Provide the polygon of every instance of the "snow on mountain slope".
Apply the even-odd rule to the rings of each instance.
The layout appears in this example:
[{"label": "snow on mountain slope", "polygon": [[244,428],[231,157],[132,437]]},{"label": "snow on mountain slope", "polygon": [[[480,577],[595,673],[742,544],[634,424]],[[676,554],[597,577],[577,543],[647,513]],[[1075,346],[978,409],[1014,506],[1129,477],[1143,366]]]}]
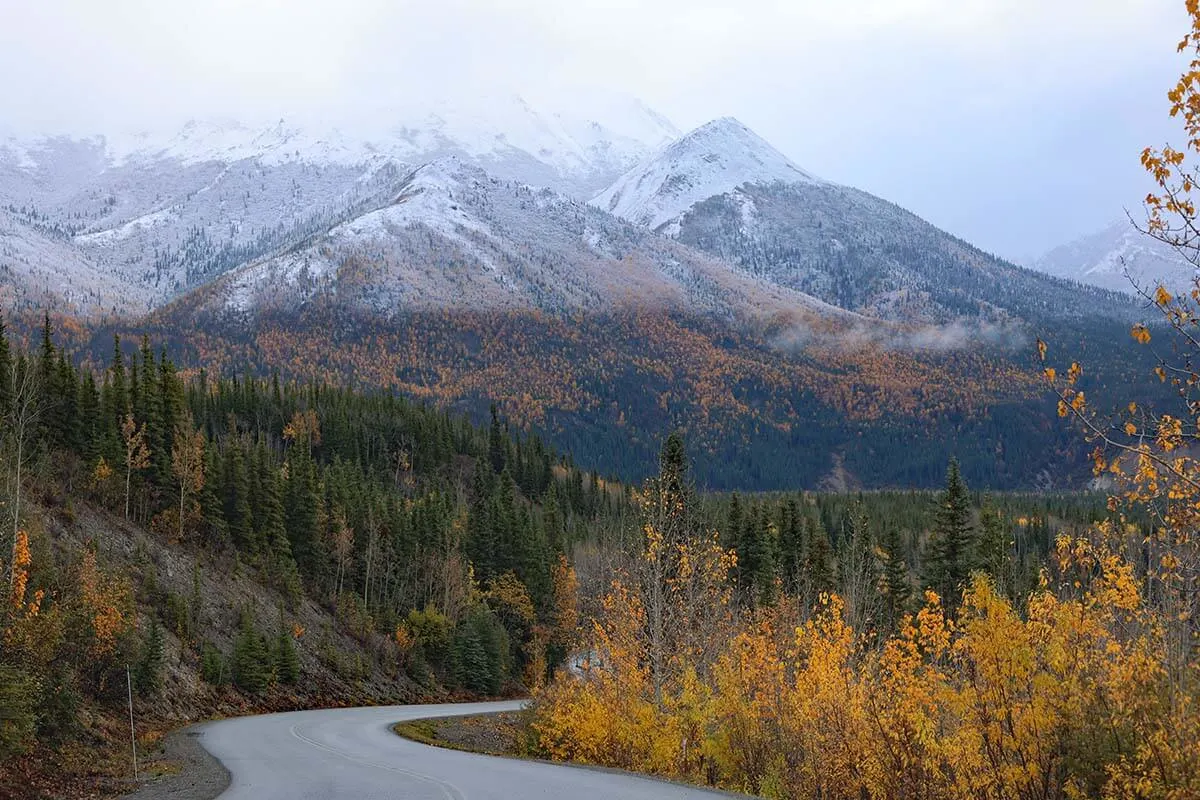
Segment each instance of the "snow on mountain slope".
[{"label": "snow on mountain slope", "polygon": [[1137,287],[1152,288],[1161,282],[1174,292],[1190,290],[1196,270],[1184,257],[1168,246],[1137,230],[1130,220],[1124,218],[1099,231],[1053,249],[1030,265],[1046,273],[1117,291],[1136,293]]},{"label": "snow on mountain slope", "polygon": [[[668,120],[636,101],[611,102],[603,109],[611,119],[534,106],[518,95],[494,95],[413,108],[366,122],[347,120],[336,124],[284,119],[258,128],[232,120],[194,120],[171,134],[146,133],[97,136],[83,140],[98,149],[107,166],[149,165],[171,160],[185,166],[217,162],[228,164],[250,159],[272,166],[293,162],[342,166],[361,165],[383,159],[414,165],[455,154],[483,165],[501,177],[554,188],[584,198],[680,134]],[[0,163],[30,171],[51,166],[57,155],[53,144],[71,139],[55,138],[30,141],[0,140]]]},{"label": "snow on mountain slope", "polygon": [[[259,128],[232,121],[194,121],[170,135],[143,133],[91,138],[49,137],[34,140],[0,139],[0,206],[57,240],[55,252],[72,251],[71,260],[96,266],[117,283],[128,283],[138,304],[150,308],[238,266],[319,235],[394,196],[399,181],[417,165],[453,155],[503,178],[544,186],[585,198],[679,133],[663,118],[638,102],[621,99],[600,109],[607,119],[535,107],[518,97],[502,95],[454,104],[446,103],[364,123],[300,125],[287,119]],[[50,248],[25,246],[22,258],[35,259]],[[58,265],[32,264],[34,270],[54,271]]]},{"label": "snow on mountain slope", "polygon": [[[736,119],[724,118],[698,128],[625,175],[591,201],[595,205],[718,258],[740,272],[809,295],[846,310],[881,319],[918,323],[946,323],[967,317],[1005,330],[1015,321],[1075,313],[1078,287],[995,259],[894,204],[859,190],[825,181],[803,171]],[[1126,314],[1123,301],[1096,292],[1090,307],[1098,313]]]},{"label": "snow on mountain slope", "polygon": [[83,254],[68,241],[32,221],[6,209],[0,209],[0,293],[6,309],[43,307],[69,313],[108,313],[145,310],[148,293],[135,285],[128,285],[101,264]]},{"label": "snow on mountain slope", "polygon": [[332,228],[306,246],[241,267],[199,292],[200,306],[216,313],[256,314],[265,310],[293,310],[317,298],[335,299],[338,304],[386,317],[414,309],[443,308],[463,309],[532,308],[554,313],[578,310],[604,311],[623,306],[664,307],[731,318],[775,313],[810,319],[850,319],[854,316],[793,290],[732,271],[724,263],[552,191],[494,178],[470,162],[451,157],[424,165],[407,176],[391,202]]},{"label": "snow on mountain slope", "polygon": [[[22,257],[36,261],[39,253],[72,251],[69,261],[94,265],[119,285],[127,282],[138,305],[156,306],[237,266],[300,243],[385,202],[414,166],[454,155],[497,176],[585,198],[678,134],[668,121],[639,103],[623,99],[599,109],[606,117],[535,107],[515,95],[498,96],[381,116],[366,122],[300,124],[286,119],[260,128],[229,121],[196,121],[169,135],[149,133],[81,138],[59,136],[28,140],[0,137],[0,206],[56,241],[55,248],[25,246]],[[59,265],[31,262],[30,268],[50,273]],[[0,258],[0,268],[26,268]]]},{"label": "snow on mountain slope", "polygon": [[745,183],[821,183],[819,179],[799,168],[768,143],[736,119],[726,117],[705,124],[664,148],[649,161],[629,171],[591,201],[596,206],[635,223],[657,230],[676,219],[698,202],[728,192]]}]

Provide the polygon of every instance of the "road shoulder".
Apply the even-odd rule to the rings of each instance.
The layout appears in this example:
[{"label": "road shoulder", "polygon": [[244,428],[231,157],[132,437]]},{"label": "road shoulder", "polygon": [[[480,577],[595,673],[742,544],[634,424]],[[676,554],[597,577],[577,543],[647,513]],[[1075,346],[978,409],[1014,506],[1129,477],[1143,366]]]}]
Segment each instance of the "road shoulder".
[{"label": "road shoulder", "polygon": [[148,775],[135,792],[124,796],[128,800],[159,800],[166,797],[172,800],[213,800],[228,788],[230,781],[230,772],[200,744],[201,726],[193,725],[172,732],[165,737],[161,748],[146,760],[145,769]]}]

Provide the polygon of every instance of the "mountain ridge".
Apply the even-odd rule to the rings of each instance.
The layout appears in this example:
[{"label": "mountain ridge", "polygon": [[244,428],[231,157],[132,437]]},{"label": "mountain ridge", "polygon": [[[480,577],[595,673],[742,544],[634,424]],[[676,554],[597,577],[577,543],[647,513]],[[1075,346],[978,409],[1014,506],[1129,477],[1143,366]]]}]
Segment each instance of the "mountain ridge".
[{"label": "mountain ridge", "polygon": [[1099,230],[1053,248],[1030,263],[1031,267],[1045,273],[1128,294],[1152,291],[1160,282],[1173,292],[1187,292],[1194,288],[1195,266],[1168,245],[1153,238],[1138,228],[1130,218],[1116,220]]},{"label": "mountain ridge", "polygon": [[626,173],[592,199],[591,204],[656,231],[673,222],[697,202],[732,190],[745,183],[782,182],[822,182],[798,166],[734,117],[722,117],[695,128],[663,148],[649,159]]}]

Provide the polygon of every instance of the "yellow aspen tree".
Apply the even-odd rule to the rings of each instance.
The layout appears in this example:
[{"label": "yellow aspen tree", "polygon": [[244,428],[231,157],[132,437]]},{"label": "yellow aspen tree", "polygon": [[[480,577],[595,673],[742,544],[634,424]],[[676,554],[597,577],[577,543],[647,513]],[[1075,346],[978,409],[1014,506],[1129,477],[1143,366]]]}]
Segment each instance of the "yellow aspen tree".
[{"label": "yellow aspen tree", "polygon": [[150,463],[151,452],[146,442],[146,436],[145,425],[137,425],[131,413],[127,414],[121,426],[121,431],[125,449],[126,472],[124,514],[125,518],[129,518],[131,478],[134,471],[147,468]]},{"label": "yellow aspen tree", "polygon": [[184,530],[184,522],[186,515],[186,501],[189,495],[193,495],[203,489],[205,481],[205,438],[201,431],[193,429],[189,414],[176,429],[172,449],[172,471],[178,482],[180,495],[178,530],[178,537],[182,541]]}]

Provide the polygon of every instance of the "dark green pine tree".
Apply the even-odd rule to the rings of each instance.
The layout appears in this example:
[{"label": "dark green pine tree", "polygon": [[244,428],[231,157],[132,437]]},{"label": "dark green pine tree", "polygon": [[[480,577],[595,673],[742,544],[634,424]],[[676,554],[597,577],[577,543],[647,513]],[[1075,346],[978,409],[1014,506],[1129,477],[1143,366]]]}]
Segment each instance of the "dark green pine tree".
[{"label": "dark green pine tree", "polygon": [[520,571],[523,559],[522,544],[522,532],[518,530],[518,516],[515,483],[507,469],[497,478],[495,493],[492,500],[490,517],[492,529],[495,533],[495,543],[498,551],[494,557],[496,574],[502,574],[509,571],[516,573]]},{"label": "dark green pine tree", "polygon": [[75,437],[80,453],[88,467],[94,466],[101,453],[103,420],[101,416],[100,398],[93,373],[89,370],[83,370],[78,384],[77,413]]},{"label": "dark green pine tree", "polygon": [[112,466],[121,465],[124,452],[121,435],[121,426],[129,410],[129,400],[124,362],[119,336],[114,335],[113,355],[101,392],[101,408],[104,421],[102,433],[102,453]]},{"label": "dark green pine tree", "polygon": [[299,575],[287,533],[279,472],[272,462],[271,457],[264,446],[258,460],[259,473],[258,486],[260,493],[257,502],[258,509],[257,522],[259,528],[257,537],[269,553],[270,571],[277,584],[290,597],[297,600],[301,590]]},{"label": "dark green pine tree", "polygon": [[290,632],[281,624],[274,646],[273,651],[275,673],[279,682],[283,684],[294,685],[299,681],[301,671],[299,658],[295,648],[294,640]]},{"label": "dark green pine tree", "polygon": [[772,536],[768,514],[759,504],[752,504],[745,516],[736,551],[738,563],[738,579],[739,593],[743,602],[750,604],[771,603],[775,572],[774,566]]},{"label": "dark green pine tree", "polygon": [[866,509],[861,500],[856,500],[849,510],[838,554],[838,573],[841,595],[847,602],[848,609],[854,613],[858,627],[878,623],[880,566]]},{"label": "dark green pine tree", "polygon": [[169,485],[171,480],[170,459],[170,443],[177,426],[183,416],[184,401],[183,396],[183,388],[179,380],[173,363],[168,359],[165,348],[160,351],[159,362],[158,387],[159,408],[162,429],[167,445],[164,449],[165,453],[165,468],[164,478]]},{"label": "dark green pine tree", "polygon": [[141,645],[133,677],[133,683],[139,695],[146,696],[156,695],[162,688],[162,670],[164,658],[164,643],[161,628],[156,618],[151,618],[149,629]]},{"label": "dark green pine tree", "polygon": [[230,543],[230,532],[224,516],[224,492],[225,480],[223,472],[223,462],[214,446],[206,446],[205,451],[205,473],[206,479],[199,496],[203,530],[208,543],[224,546]]},{"label": "dark green pine tree", "polygon": [[805,568],[806,600],[811,603],[817,599],[820,594],[831,592],[834,588],[833,549],[826,530],[819,520],[806,515],[804,523],[805,535]]},{"label": "dark green pine tree", "polygon": [[202,680],[214,686],[223,685],[228,679],[228,672],[226,668],[225,661],[220,652],[214,645],[207,641],[202,644],[200,659],[200,671]]},{"label": "dark green pine tree", "polygon": [[466,536],[466,548],[467,556],[475,568],[476,577],[483,582],[498,574],[499,567],[498,554],[499,544],[495,527],[493,523],[492,501],[491,471],[480,462],[474,470],[472,491],[468,514]]},{"label": "dark green pine tree", "polygon": [[722,546],[728,550],[739,551],[744,522],[744,513],[740,494],[736,491],[731,494],[727,520],[724,533],[722,537]]},{"label": "dark green pine tree", "polygon": [[154,480],[161,486],[166,487],[172,483],[171,462],[172,443],[171,439],[172,429],[167,428],[164,418],[158,370],[148,336],[143,336],[140,349],[139,395],[141,399],[141,418],[146,426],[147,442],[150,448]]},{"label": "dark green pine tree", "polygon": [[270,682],[273,665],[273,659],[264,639],[256,630],[252,616],[248,610],[243,610],[230,661],[231,672],[234,683],[241,690],[254,694],[260,693],[266,689]]},{"label": "dark green pine tree", "polygon": [[939,497],[926,563],[927,567],[926,583],[940,595],[947,610],[952,612],[958,607],[963,589],[975,564],[975,546],[969,494],[956,459],[952,458],[947,469],[946,487]]},{"label": "dark green pine tree", "polygon": [[1016,561],[1013,546],[1012,528],[1002,513],[989,503],[985,503],[980,513],[980,532],[977,544],[977,566],[988,575],[999,593],[1013,600],[1017,580]]},{"label": "dark green pine tree", "polygon": [[691,530],[691,516],[694,509],[694,489],[690,481],[689,468],[684,440],[682,434],[676,431],[668,435],[660,452],[659,461],[659,489],[667,498],[672,498],[681,516],[680,520],[684,530]]},{"label": "dark green pine tree", "polygon": [[552,484],[544,495],[542,503],[542,519],[546,542],[554,558],[567,552],[569,544],[567,540],[566,526],[559,503],[557,488]]},{"label": "dark green pine tree", "polygon": [[322,551],[320,543],[320,512],[321,499],[315,464],[304,447],[293,446],[289,452],[287,464],[287,478],[284,488],[284,516],[285,526],[293,557],[301,574],[311,581],[320,576],[323,564]]},{"label": "dark green pine tree", "polygon": [[496,405],[492,403],[490,409],[490,422],[488,444],[488,456],[493,472],[500,474],[506,466],[508,453],[507,442],[499,419]]},{"label": "dark green pine tree", "polygon": [[886,524],[882,538],[882,546],[886,559],[884,566],[883,584],[885,592],[885,608],[888,619],[894,629],[903,616],[908,611],[912,596],[912,587],[909,574],[909,569],[899,528],[893,524]]},{"label": "dark green pine tree", "polygon": [[41,341],[36,364],[38,380],[37,386],[42,408],[38,418],[40,432],[50,446],[56,448],[65,445],[65,433],[59,406],[63,391],[59,381],[58,360],[58,353],[53,341],[53,329],[47,312],[44,317]]},{"label": "dark green pine tree", "polygon": [[257,541],[250,501],[250,478],[243,456],[240,444],[231,440],[225,446],[223,474],[224,482],[224,504],[223,513],[234,545],[243,552],[253,556],[258,556]]},{"label": "dark green pine tree", "polygon": [[795,497],[790,497],[780,506],[779,539],[779,552],[780,572],[785,590],[792,594],[798,594],[801,576],[804,568],[804,546],[803,523],[798,502]]},{"label": "dark green pine tree", "polygon": [[76,373],[65,352],[60,348],[56,368],[56,386],[60,394],[55,403],[59,413],[56,423],[60,445],[76,454],[82,453],[83,447],[79,437],[79,384]]}]

